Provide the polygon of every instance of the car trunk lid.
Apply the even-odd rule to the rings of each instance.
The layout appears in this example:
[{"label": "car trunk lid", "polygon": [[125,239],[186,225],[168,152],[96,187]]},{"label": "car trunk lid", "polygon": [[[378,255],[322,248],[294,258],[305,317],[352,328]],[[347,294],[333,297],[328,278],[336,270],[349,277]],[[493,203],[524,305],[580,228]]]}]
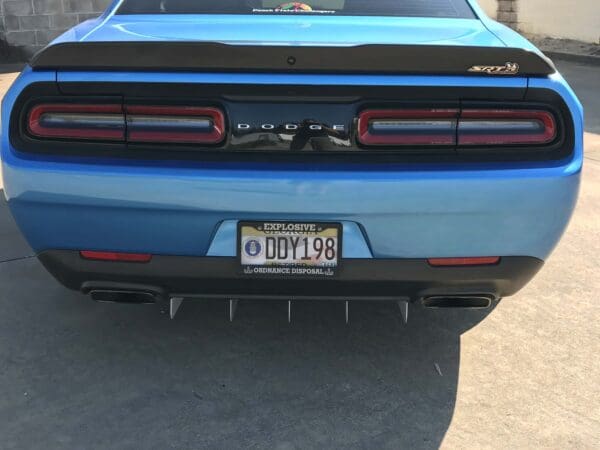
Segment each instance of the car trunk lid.
[{"label": "car trunk lid", "polygon": [[111,41],[205,41],[242,44],[283,45],[338,45],[342,46],[368,44],[417,45],[470,45],[494,47],[503,47],[503,43],[477,19],[414,18],[392,17],[359,17],[351,16],[317,17],[222,15],[164,15],[132,15],[114,16],[92,30],[75,34],[78,40],[88,42]]}]

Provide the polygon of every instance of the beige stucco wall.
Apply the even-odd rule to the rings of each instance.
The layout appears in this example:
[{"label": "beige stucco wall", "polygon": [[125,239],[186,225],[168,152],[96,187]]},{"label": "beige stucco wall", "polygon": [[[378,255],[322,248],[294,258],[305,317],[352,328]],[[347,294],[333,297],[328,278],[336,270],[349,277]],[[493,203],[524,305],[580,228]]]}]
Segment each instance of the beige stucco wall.
[{"label": "beige stucco wall", "polygon": [[[600,0],[517,0],[518,27],[521,32],[560,38],[574,39],[592,43],[600,43]],[[495,18],[498,7],[498,0],[478,0],[481,5],[488,15]]]},{"label": "beige stucco wall", "polygon": [[478,2],[485,11],[490,17],[494,18],[496,17],[497,7],[497,0],[478,0]]},{"label": "beige stucco wall", "polygon": [[600,43],[600,0],[574,0],[570,1],[560,0],[520,0],[518,6],[518,17],[519,27],[522,32],[544,35],[552,37],[574,39],[594,43]]}]

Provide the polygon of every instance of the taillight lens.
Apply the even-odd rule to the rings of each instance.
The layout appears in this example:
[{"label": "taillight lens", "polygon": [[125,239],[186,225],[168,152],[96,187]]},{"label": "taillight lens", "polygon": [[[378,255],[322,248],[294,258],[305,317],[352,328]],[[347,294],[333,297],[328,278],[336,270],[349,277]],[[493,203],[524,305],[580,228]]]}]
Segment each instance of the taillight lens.
[{"label": "taillight lens", "polygon": [[142,106],[126,106],[127,122],[127,142],[151,143],[158,142],[162,143],[217,144],[225,140],[225,120],[223,112],[216,108],[194,107]]},{"label": "taillight lens", "polygon": [[367,110],[360,113],[358,120],[358,138],[360,143],[365,145],[390,146],[416,145],[447,146],[456,145],[456,134],[457,120],[459,113],[459,109],[445,109],[391,110],[380,109],[382,110]]},{"label": "taillight lens", "polygon": [[483,145],[540,145],[549,144],[557,138],[557,125],[553,114],[547,111],[527,110],[501,110],[467,109],[462,111],[458,126],[458,145],[462,146]]},{"label": "taillight lens", "polygon": [[180,106],[124,106],[117,104],[58,104],[41,104],[33,106],[29,112],[27,119],[28,134],[36,138],[96,141],[112,141],[138,143],[172,143],[213,145],[221,143],[225,138],[225,115],[220,109],[212,107]]},{"label": "taillight lens", "polygon": [[33,137],[80,140],[96,140],[125,141],[125,120],[121,105],[107,104],[90,105],[74,104],[43,104],[35,106],[30,110],[27,123],[29,132]]},{"label": "taillight lens", "polygon": [[516,145],[541,146],[549,144],[556,140],[558,133],[557,120],[552,112],[541,110],[513,109],[485,109],[408,109],[404,110],[390,109],[366,110],[360,113],[358,119],[358,141],[365,146],[386,146],[397,147],[409,145],[418,146],[456,146],[460,147],[481,146],[512,146]]}]

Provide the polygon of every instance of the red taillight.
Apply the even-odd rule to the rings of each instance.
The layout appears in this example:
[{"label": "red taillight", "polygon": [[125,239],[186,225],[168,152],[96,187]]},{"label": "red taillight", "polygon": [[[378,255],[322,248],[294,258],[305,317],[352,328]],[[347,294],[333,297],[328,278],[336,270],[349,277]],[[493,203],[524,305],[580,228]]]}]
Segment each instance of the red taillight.
[{"label": "red taillight", "polygon": [[458,146],[487,145],[541,145],[548,144],[555,140],[557,135],[557,126],[553,114],[547,111],[529,110],[498,110],[476,109],[467,109],[462,111],[458,126]]},{"label": "red taillight", "polygon": [[90,105],[86,104],[43,104],[35,106],[30,110],[27,123],[29,133],[35,137],[65,139],[125,141],[125,120],[121,105],[107,104]]},{"label": "red taillight", "polygon": [[437,267],[466,266],[474,266],[495,265],[499,263],[501,258],[499,257],[463,257],[459,258],[432,258],[428,259],[428,263],[432,266]]},{"label": "red taillight", "polygon": [[151,143],[158,142],[164,143],[217,144],[225,140],[225,120],[223,112],[217,108],[176,106],[126,106],[127,122],[127,142]]},{"label": "red taillight", "polygon": [[111,104],[39,104],[30,109],[27,121],[28,134],[36,138],[47,138],[73,140],[112,141],[139,143],[176,143],[213,145],[222,142],[225,138],[225,117],[220,109],[212,107],[178,106],[126,106]]},{"label": "red taillight", "polygon": [[409,145],[438,146],[455,146],[462,147],[479,146],[546,145],[555,141],[558,135],[557,121],[550,111],[519,109],[485,109],[431,109],[407,110],[389,109],[365,110],[358,115],[358,141],[365,146],[387,146],[396,147]]},{"label": "red taillight", "polygon": [[391,146],[416,145],[431,145],[450,146],[456,144],[456,128],[459,109],[426,109],[388,110],[382,109],[380,110],[367,110],[360,113],[358,120],[358,138],[360,143],[364,145]]},{"label": "red taillight", "polygon": [[152,255],[148,254],[129,253],[113,252],[87,251],[80,251],[80,256],[85,259],[91,260],[102,261],[120,262],[143,263],[149,263],[152,259]]}]

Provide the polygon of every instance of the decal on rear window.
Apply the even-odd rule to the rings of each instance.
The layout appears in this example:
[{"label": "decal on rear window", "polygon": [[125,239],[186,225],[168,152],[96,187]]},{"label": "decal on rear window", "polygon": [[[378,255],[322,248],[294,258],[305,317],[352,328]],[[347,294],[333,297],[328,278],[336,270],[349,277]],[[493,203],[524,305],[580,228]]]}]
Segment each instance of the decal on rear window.
[{"label": "decal on rear window", "polygon": [[297,2],[288,2],[278,6],[274,8],[254,8],[252,12],[259,14],[328,14],[334,14],[337,12],[334,10],[329,10],[315,9],[311,6],[305,3]]},{"label": "decal on rear window", "polygon": [[124,0],[116,14],[271,14],[275,15],[290,14],[320,15],[329,14],[352,16],[394,16],[417,17],[465,18],[475,18],[474,14],[466,0],[310,0],[306,2],[287,2],[280,0],[231,0],[215,2],[214,0]]},{"label": "decal on rear window", "polygon": [[304,3],[296,2],[288,2],[290,3],[285,3],[275,8],[275,11],[292,11],[296,12],[309,11],[313,11],[312,7]]}]

